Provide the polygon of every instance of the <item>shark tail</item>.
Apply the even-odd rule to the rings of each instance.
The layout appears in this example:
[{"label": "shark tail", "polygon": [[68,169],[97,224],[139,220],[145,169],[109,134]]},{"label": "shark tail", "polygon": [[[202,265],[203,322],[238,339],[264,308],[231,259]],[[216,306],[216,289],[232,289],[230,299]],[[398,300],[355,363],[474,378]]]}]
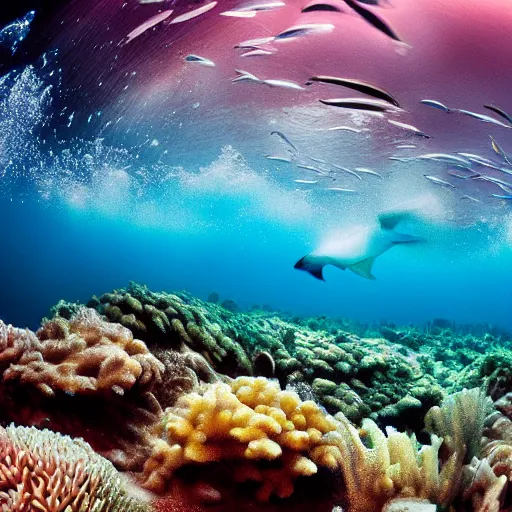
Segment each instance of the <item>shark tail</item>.
[{"label": "shark tail", "polygon": [[325,265],[320,263],[314,262],[310,255],[306,255],[299,260],[294,266],[295,269],[303,270],[309,273],[314,277],[320,280],[325,281],[323,274],[323,269]]}]

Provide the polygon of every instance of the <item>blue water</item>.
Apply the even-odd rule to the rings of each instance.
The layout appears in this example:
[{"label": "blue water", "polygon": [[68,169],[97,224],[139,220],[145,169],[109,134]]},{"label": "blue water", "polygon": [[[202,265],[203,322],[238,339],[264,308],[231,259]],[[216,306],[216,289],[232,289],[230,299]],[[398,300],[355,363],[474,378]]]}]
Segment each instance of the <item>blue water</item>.
[{"label": "blue water", "polygon": [[[274,110],[258,124],[242,111],[201,111],[197,105],[181,111],[182,120],[154,131],[147,118],[138,124],[129,117],[120,123],[106,113],[94,112],[87,121],[74,124],[73,105],[66,105],[60,93],[58,76],[62,69],[47,56],[32,65],[22,67],[0,80],[0,212],[2,240],[0,318],[15,325],[35,328],[51,306],[61,299],[86,302],[91,296],[137,281],[157,290],[185,290],[205,300],[212,291],[246,309],[262,304],[291,314],[332,316],[366,322],[424,323],[440,316],[457,323],[492,324],[512,331],[512,216],[510,202],[491,200],[489,190],[474,191],[481,203],[461,199],[468,189],[454,192],[425,181],[423,174],[440,172],[424,162],[406,168],[377,155],[378,140],[335,137],[317,131],[327,123],[316,111],[296,110],[297,120],[286,111]],[[407,228],[426,239],[424,244],[397,247],[379,257],[374,267],[375,281],[366,280],[348,271],[326,267],[322,283],[292,266],[333,232],[374,221],[379,213],[401,207],[404,202],[421,212],[421,220]],[[313,178],[305,172],[264,158],[264,154],[288,155],[286,146],[269,132],[279,126],[300,147],[305,159],[311,154],[352,167],[369,165],[383,173],[382,180],[370,175],[355,184],[348,175],[338,176],[335,186],[357,187],[359,194],[353,197],[297,183],[295,179]],[[455,138],[451,151],[478,151]]]}]

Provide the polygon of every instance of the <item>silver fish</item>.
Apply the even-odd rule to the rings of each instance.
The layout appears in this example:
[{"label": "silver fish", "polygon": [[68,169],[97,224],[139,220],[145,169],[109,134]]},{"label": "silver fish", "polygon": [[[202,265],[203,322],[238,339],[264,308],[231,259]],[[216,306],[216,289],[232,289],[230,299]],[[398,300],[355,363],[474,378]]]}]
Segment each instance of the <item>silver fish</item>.
[{"label": "silver fish", "polygon": [[464,195],[460,198],[463,199],[465,199],[470,200],[474,202],[480,202],[478,203],[482,202],[480,200],[468,195]]},{"label": "silver fish", "polygon": [[383,179],[383,176],[377,172],[367,168],[355,168],[355,171],[359,173],[368,174],[376,176],[382,179]]},{"label": "silver fish", "polygon": [[183,14],[171,20],[169,24],[175,24],[184,22],[195,18],[211,10],[217,5],[217,1],[212,1],[212,2],[193,10]]},{"label": "silver fish", "polygon": [[341,170],[347,173],[352,175],[362,181],[362,178],[355,172],[347,168],[340,166],[336,164],[330,164],[337,169]]},{"label": "silver fish", "polygon": [[309,180],[301,179],[297,179],[293,181],[296,183],[307,184],[314,184],[318,183],[319,180]]},{"label": "silver fish", "polygon": [[405,130],[411,132],[415,135],[420,136],[426,138],[431,138],[430,136],[426,134],[415,126],[400,122],[393,120],[388,119],[388,123],[392,124],[392,125]]},{"label": "silver fish", "polygon": [[268,79],[266,80],[261,80],[261,83],[268,85],[272,87],[277,87],[289,89],[300,90],[304,90],[304,88],[295,82],[287,80],[275,79]]},{"label": "silver fish", "polygon": [[501,188],[506,191],[508,191],[512,190],[512,183],[506,182],[497,178],[491,176],[479,174],[471,178],[473,179],[487,181],[492,183],[495,184]]},{"label": "silver fish", "polygon": [[327,131],[347,131],[355,133],[360,133],[367,132],[370,130],[366,128],[359,129],[347,126],[339,126],[337,127],[328,128]]},{"label": "silver fish", "polygon": [[268,55],[272,55],[277,52],[274,51],[262,49],[255,49],[244,53],[239,56],[243,57],[264,56]]},{"label": "silver fish", "polygon": [[303,164],[296,164],[298,168],[299,168],[315,172],[318,174],[324,175],[328,175],[328,172],[318,168],[311,166]]},{"label": "silver fish", "polygon": [[433,183],[437,184],[441,186],[447,187],[455,189],[456,187],[452,184],[435,176],[429,175],[424,175],[424,177]]},{"label": "silver fish", "polygon": [[457,109],[456,111],[463,114],[471,117],[486,123],[488,123],[507,128],[512,128],[512,125],[509,125],[495,119],[489,116],[461,109]]},{"label": "silver fish", "polygon": [[357,191],[353,189],[344,188],[340,187],[329,187],[324,190],[328,190],[346,193],[353,194],[357,193]]},{"label": "silver fish", "polygon": [[462,152],[458,152],[457,154],[465,158],[470,161],[475,163],[484,164],[495,165],[494,162],[484,157],[474,154]]},{"label": "silver fish", "polygon": [[307,24],[292,26],[278,34],[275,37],[276,42],[284,40],[292,39],[313,34],[324,33],[332,31],[336,27],[332,24],[324,23],[317,23],[313,24]]},{"label": "silver fish", "polygon": [[259,47],[274,41],[275,38],[272,35],[271,37],[267,37],[248,40],[242,42],[237,44],[234,48],[249,49],[258,49]]},{"label": "silver fish", "polygon": [[237,17],[238,16],[243,17],[243,13],[253,13],[255,14],[260,11],[267,11],[276,9],[282,7],[286,5],[283,1],[273,1],[271,2],[255,3],[251,4],[227,11],[220,13],[220,15]]},{"label": "silver fish", "polygon": [[502,195],[492,194],[492,197],[499,198],[499,199],[512,200],[512,195]]},{"label": "silver fish", "polygon": [[497,107],[493,105],[485,104],[484,107],[494,112],[500,116],[508,121],[508,122],[512,124],[512,117],[507,113],[498,107]]},{"label": "silver fish", "polygon": [[320,163],[325,165],[326,161],[315,157],[307,156],[305,157],[314,162]]},{"label": "silver fish", "polygon": [[268,155],[267,155],[264,157],[270,160],[277,161],[278,161],[286,163],[291,163],[291,159],[284,157]]},{"label": "silver fish", "polygon": [[215,67],[215,63],[212,61],[206,58],[196,55],[192,54],[185,56],[184,61],[192,63],[196,63],[207,67]]},{"label": "silver fish", "polygon": [[465,159],[460,156],[453,155],[449,154],[439,153],[433,153],[421,155],[415,158],[423,160],[429,160],[451,164],[457,164],[466,167],[470,166],[470,163]]},{"label": "silver fish", "polygon": [[401,144],[396,146],[396,149],[415,149],[417,146],[413,144]]},{"label": "silver fish", "polygon": [[391,156],[387,158],[390,160],[397,161],[403,163],[411,162],[414,158],[410,157],[403,157],[395,156]]},{"label": "silver fish", "polygon": [[337,98],[333,99],[320,99],[319,101],[325,105],[334,106],[342,108],[371,111],[374,112],[387,112],[401,110],[389,103],[381,100],[366,99],[358,98]]},{"label": "silver fish", "polygon": [[150,18],[143,23],[136,27],[135,29],[128,33],[125,39],[121,44],[123,46],[129,43],[141,35],[148,30],[154,27],[169,18],[174,11],[171,9],[162,12]]},{"label": "silver fish", "polygon": [[426,100],[421,100],[421,103],[428,106],[441,110],[447,113],[451,113],[453,110],[448,107],[442,103],[434,100],[424,99]]},{"label": "silver fish", "polygon": [[254,75],[246,71],[235,69],[236,73],[240,74],[239,75],[239,76],[231,80],[232,83],[243,82],[250,82],[261,83],[261,80]]}]

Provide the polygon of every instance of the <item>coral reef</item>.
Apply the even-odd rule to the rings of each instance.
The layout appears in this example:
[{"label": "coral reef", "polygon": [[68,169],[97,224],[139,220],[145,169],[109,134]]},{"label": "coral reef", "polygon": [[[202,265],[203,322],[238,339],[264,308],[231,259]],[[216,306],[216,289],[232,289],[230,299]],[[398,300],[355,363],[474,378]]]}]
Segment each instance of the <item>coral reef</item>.
[{"label": "coral reef", "polygon": [[109,462],[98,455],[85,442],[45,430],[41,431],[34,428],[18,427],[11,426],[6,429],[0,427],[0,511],[9,512],[150,512],[149,506],[131,496],[127,489],[126,482]]},{"label": "coral reef", "polygon": [[152,455],[145,466],[145,486],[153,491],[164,492],[175,471],[188,464],[204,464],[230,461],[232,469],[232,478],[238,482],[253,481],[260,483],[256,494],[259,501],[267,501],[274,494],[281,498],[290,497],[294,490],[294,481],[301,476],[310,476],[316,474],[319,466],[335,471],[340,467],[340,454],[338,449],[322,439],[324,435],[336,429],[336,423],[332,417],[324,413],[313,401],[302,402],[296,393],[289,391],[281,391],[277,383],[263,378],[239,377],[230,384],[217,383],[207,386],[203,393],[192,393],[181,398],[174,408],[167,410],[159,431],[161,439],[155,442]]},{"label": "coral reef", "polygon": [[131,282],[128,288],[101,295],[99,298],[93,297],[88,305],[95,308],[112,322],[116,322],[130,329],[137,338],[153,345],[179,352],[190,350],[202,355],[217,372],[232,377],[251,373],[251,364],[243,348],[225,333],[216,318],[209,314],[209,308],[228,313],[226,309],[215,303],[205,303],[191,298],[184,294],[155,293],[140,285]]},{"label": "coral reef", "polygon": [[0,323],[0,394],[4,406],[0,412],[0,418],[5,424],[12,421],[20,425],[47,427],[57,431],[83,437],[98,451],[104,454],[121,467],[136,465],[136,459],[143,457],[149,428],[160,418],[161,409],[151,390],[160,380],[164,367],[147,349],[144,343],[135,339],[130,331],[122,326],[106,322],[94,310],[82,308],[69,321],[59,318],[47,322],[35,333]]}]

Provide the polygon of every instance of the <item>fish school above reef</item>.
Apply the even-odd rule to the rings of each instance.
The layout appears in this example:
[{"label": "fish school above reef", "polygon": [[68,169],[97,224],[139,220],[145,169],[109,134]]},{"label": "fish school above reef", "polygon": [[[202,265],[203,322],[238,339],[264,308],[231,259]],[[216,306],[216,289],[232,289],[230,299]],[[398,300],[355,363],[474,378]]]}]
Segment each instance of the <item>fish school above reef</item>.
[{"label": "fish school above reef", "polygon": [[386,326],[357,331],[342,321],[294,318],[266,310],[238,312],[232,300],[220,303],[215,293],[205,302],[184,293],[156,293],[132,282],[128,287],[92,298],[87,305],[59,302],[37,332],[0,323],[0,422],[0,511],[5,512],[127,512],[278,511],[359,512],[510,511],[512,506],[512,340],[498,331],[475,335],[439,321],[424,331]]}]

